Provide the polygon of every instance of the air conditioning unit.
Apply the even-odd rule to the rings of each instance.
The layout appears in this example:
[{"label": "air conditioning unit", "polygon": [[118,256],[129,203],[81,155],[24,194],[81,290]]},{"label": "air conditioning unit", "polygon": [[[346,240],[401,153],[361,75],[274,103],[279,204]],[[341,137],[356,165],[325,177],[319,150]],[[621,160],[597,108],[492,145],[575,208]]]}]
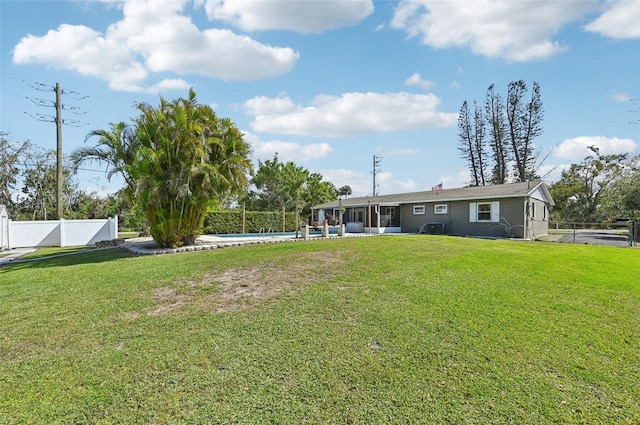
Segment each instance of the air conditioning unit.
[{"label": "air conditioning unit", "polygon": [[437,235],[441,235],[444,234],[445,227],[445,223],[443,222],[429,222],[431,223],[427,223],[427,234]]}]

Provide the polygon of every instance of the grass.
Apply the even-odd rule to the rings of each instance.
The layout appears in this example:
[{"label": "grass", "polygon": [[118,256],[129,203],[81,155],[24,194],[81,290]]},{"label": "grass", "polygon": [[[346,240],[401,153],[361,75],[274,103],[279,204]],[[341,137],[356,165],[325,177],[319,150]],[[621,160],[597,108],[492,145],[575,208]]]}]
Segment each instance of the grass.
[{"label": "grass", "polygon": [[362,424],[411,423],[550,423],[637,424],[640,419],[640,282],[637,278],[640,250],[540,242],[494,241],[421,235],[271,244],[164,256],[132,257],[115,250],[96,251],[7,266],[0,270],[0,423],[157,423],[347,423]]},{"label": "grass", "polygon": [[69,254],[76,253],[87,250],[94,249],[94,246],[73,246],[69,247],[43,247],[39,248],[32,252],[26,254],[20,257],[22,259],[32,259],[53,256]]}]

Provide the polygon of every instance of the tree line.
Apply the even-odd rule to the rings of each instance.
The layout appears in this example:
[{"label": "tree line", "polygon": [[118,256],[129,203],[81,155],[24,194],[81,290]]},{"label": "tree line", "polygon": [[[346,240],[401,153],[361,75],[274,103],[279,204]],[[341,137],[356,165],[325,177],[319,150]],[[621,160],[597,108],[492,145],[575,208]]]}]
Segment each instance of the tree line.
[{"label": "tree line", "polygon": [[610,221],[617,218],[623,218],[636,221],[640,221],[640,155],[633,156],[626,154],[603,155],[596,146],[589,146],[590,154],[578,163],[572,164],[562,172],[561,178],[550,186],[550,192],[555,202],[555,206],[552,211],[552,218],[557,221],[566,222],[596,223]]},{"label": "tree line", "polygon": [[534,148],[533,140],[541,134],[544,112],[539,83],[534,81],[530,95],[526,84],[522,79],[509,83],[506,97],[502,96],[493,83],[488,87],[483,105],[474,100],[471,105],[468,101],[464,101],[459,113],[458,126],[458,149],[462,158],[466,161],[469,168],[472,186],[482,186],[492,184],[502,184],[510,182],[522,182],[537,178],[539,152]]},{"label": "tree line", "polygon": [[[218,117],[210,106],[199,104],[192,88],[187,97],[168,101],[161,97],[158,107],[141,102],[135,105],[139,115],[130,122],[112,123],[108,129],[98,129],[89,133],[85,141],[96,140],[95,144],[77,149],[71,154],[65,168],[65,204],[64,213],[66,217],[98,218],[102,215],[127,212],[125,224],[143,223],[159,246],[172,247],[194,243],[202,228],[206,214],[212,210],[245,206],[255,211],[294,210],[307,215],[312,205],[327,202],[352,193],[348,185],[338,189],[331,183],[323,181],[320,174],[311,172],[290,162],[282,163],[276,154],[272,160],[261,162],[255,173],[250,159],[252,152],[250,146],[230,119]],[[51,151],[35,154],[38,148],[29,142],[14,143],[3,133],[0,157],[0,203],[6,204],[13,219],[55,219],[55,154]],[[107,165],[107,178],[121,174],[126,185],[116,194],[103,199],[80,191],[72,178],[81,166],[94,162]],[[30,161],[37,165],[20,170],[20,165]],[[87,205],[87,198],[91,199],[93,205]]]},{"label": "tree line", "polygon": [[[534,139],[542,134],[544,113],[540,84],[534,82],[529,93],[527,85],[522,79],[508,84],[506,96],[501,95],[493,83],[488,87],[482,104],[475,100],[463,102],[458,119],[458,151],[469,167],[470,185],[475,186],[521,182],[540,178],[538,171],[545,157],[534,146]],[[589,155],[577,164],[572,164],[562,172],[561,179],[550,186],[550,191],[556,204],[551,214],[554,220],[562,222],[578,222],[595,223],[620,218],[640,219],[640,157],[627,154],[603,155],[597,147],[591,146]]]},{"label": "tree line", "polygon": [[[56,152],[39,147],[28,141],[14,142],[8,133],[0,132],[0,204],[5,205],[11,218],[15,220],[38,220],[57,219],[56,202]],[[80,190],[70,165],[66,164],[63,168],[63,209],[65,218],[104,218],[116,216],[123,205],[117,193],[106,197]]]}]

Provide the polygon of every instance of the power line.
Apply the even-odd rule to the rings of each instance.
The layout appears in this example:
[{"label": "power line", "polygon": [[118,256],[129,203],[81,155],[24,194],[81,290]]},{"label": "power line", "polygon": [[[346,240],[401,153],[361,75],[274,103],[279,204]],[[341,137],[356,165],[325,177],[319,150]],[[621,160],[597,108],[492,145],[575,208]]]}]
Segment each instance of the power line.
[{"label": "power line", "polygon": [[[33,169],[39,167],[35,164],[23,163],[15,163],[14,165],[17,167],[22,167],[27,169],[31,168]],[[104,170],[95,169],[81,168],[74,168],[74,169],[79,171],[96,172],[105,173],[108,171]]]},{"label": "power line", "polygon": [[53,100],[26,97],[39,107],[54,107],[56,112],[55,116],[43,114],[29,115],[36,120],[46,122],[52,122],[56,124],[56,135],[57,145],[56,154],[57,164],[56,169],[57,191],[57,215],[59,219],[62,218],[63,210],[63,162],[62,139],[62,125],[65,124],[73,126],[79,126],[80,121],[76,120],[69,120],[65,123],[62,117],[62,111],[65,110],[77,114],[81,114],[78,107],[70,105],[66,106],[62,104],[62,95],[66,94],[77,100],[85,99],[89,96],[80,96],[80,94],[74,91],[63,91],[59,83],[56,83],[54,87],[43,83],[38,82],[31,84],[23,80],[28,85],[36,91],[51,91],[55,92],[55,100]]}]

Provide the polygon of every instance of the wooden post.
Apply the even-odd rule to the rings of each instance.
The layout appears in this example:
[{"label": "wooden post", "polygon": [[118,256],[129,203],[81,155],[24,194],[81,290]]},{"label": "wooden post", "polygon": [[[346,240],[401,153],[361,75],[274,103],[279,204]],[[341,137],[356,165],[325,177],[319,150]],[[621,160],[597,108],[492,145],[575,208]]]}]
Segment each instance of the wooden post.
[{"label": "wooden post", "polygon": [[246,233],[246,203],[243,203],[242,216],[242,232],[243,234]]},{"label": "wooden post", "polygon": [[295,236],[296,240],[298,238],[299,222],[299,207],[298,202],[296,202],[295,217]]},{"label": "wooden post", "polygon": [[371,203],[372,202],[368,201],[368,229],[369,229],[368,233],[371,234],[371,214]]}]

